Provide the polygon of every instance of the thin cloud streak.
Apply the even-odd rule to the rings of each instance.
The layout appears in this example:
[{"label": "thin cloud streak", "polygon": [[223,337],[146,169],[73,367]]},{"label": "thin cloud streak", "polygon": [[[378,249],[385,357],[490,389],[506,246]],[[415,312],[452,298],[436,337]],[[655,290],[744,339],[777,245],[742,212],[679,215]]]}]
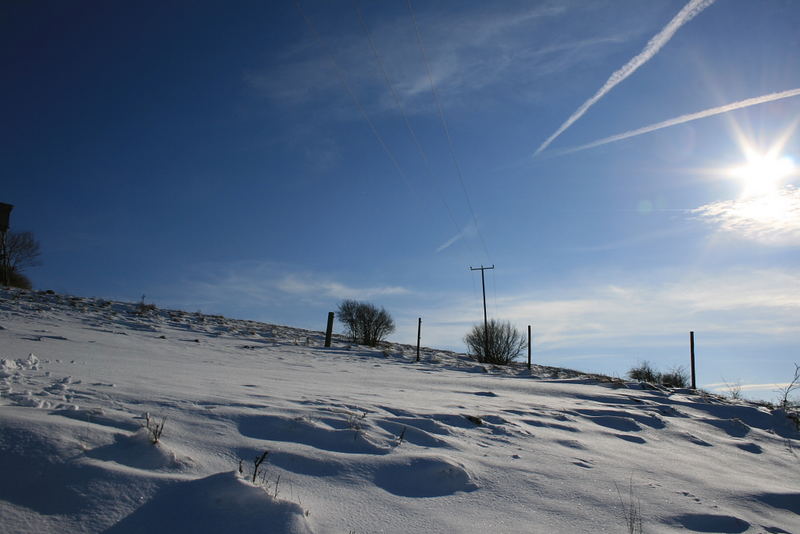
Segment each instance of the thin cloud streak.
[{"label": "thin cloud streak", "polygon": [[774,383],[752,384],[743,384],[735,383],[737,384],[721,383],[714,383],[710,384],[704,384],[703,387],[717,391],[727,391],[729,392],[734,390],[747,391],[753,391],[776,390],[787,387],[790,383]]},{"label": "thin cloud streak", "polygon": [[719,229],[746,239],[772,245],[793,245],[800,244],[800,189],[790,185],[782,188],[773,194],[759,197],[710,203],[693,210],[700,218],[719,227]]},{"label": "thin cloud streak", "polygon": [[585,114],[589,108],[601,99],[617,85],[623,81],[658,53],[681,27],[715,2],[715,0],[691,0],[667,25],[648,42],[642,51],[622,67],[613,73],[601,88],[591,98],[586,101],[547,139],[542,143],[534,153],[534,158],[543,151],[558,137]]},{"label": "thin cloud streak", "polygon": [[670,127],[728,112],[778,100],[794,97],[800,95],[800,88],[789,90],[751,98],[739,101],[694,113],[684,115],[608,137],[580,146],[558,151],[554,155],[559,156],[573,153],[596,147]]},{"label": "thin cloud streak", "polygon": [[436,249],[436,253],[440,253],[462,239],[466,238],[477,237],[477,228],[475,224],[471,222],[465,228],[441,245]]},{"label": "thin cloud streak", "polygon": [[301,295],[314,295],[339,299],[352,298],[359,299],[372,298],[378,296],[401,295],[410,293],[408,289],[398,286],[361,287],[361,288],[353,287],[337,282],[289,274],[276,282],[274,287],[285,293]]},{"label": "thin cloud streak", "polygon": [[[252,310],[257,319],[264,319],[264,314],[276,314],[279,310],[284,316],[311,307],[326,306],[343,299],[400,298],[413,293],[410,289],[395,285],[363,285],[355,286],[339,281],[333,275],[305,270],[299,271],[293,266],[271,261],[243,261],[226,263],[197,265],[180,286],[163,290],[161,299],[177,307],[199,307],[205,311],[212,311],[216,313],[228,313],[229,309]],[[279,319],[266,317],[273,321]]]},{"label": "thin cloud streak", "polygon": [[[609,345],[632,346],[663,346],[679,332],[700,329],[707,333],[744,342],[756,336],[767,336],[775,340],[796,337],[800,327],[796,319],[800,304],[800,296],[790,288],[800,288],[800,277],[793,271],[773,270],[737,270],[711,275],[681,276],[679,280],[639,283],[591,283],[561,291],[523,291],[508,295],[498,295],[497,304],[501,319],[509,320],[520,328],[528,324],[537,324],[537,345],[545,350],[605,347]],[[440,305],[421,310],[423,316],[430,317],[426,339],[449,345],[457,345],[466,330],[481,319],[472,299],[451,297]]]}]

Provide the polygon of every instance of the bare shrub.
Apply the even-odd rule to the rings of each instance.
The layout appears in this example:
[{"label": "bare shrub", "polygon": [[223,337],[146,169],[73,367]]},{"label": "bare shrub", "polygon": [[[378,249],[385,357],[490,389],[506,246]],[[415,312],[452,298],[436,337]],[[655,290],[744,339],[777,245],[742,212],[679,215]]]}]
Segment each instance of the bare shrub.
[{"label": "bare shrub", "polygon": [[392,318],[384,308],[378,308],[372,304],[346,299],[339,304],[337,315],[338,320],[345,325],[351,341],[374,347],[388,335],[395,330],[395,324]]},{"label": "bare shrub", "polygon": [[[8,273],[8,286],[28,290],[32,289],[32,282],[28,277],[14,269],[10,269]],[[6,283],[5,268],[0,266],[0,283]]]},{"label": "bare shrub", "polygon": [[8,263],[12,270],[21,271],[29,267],[41,265],[40,256],[41,254],[39,242],[33,236],[32,232],[9,232],[6,239],[6,247]]},{"label": "bare shrub", "polygon": [[263,470],[261,467],[262,464],[267,457],[270,452],[266,449],[262,455],[254,457],[254,466],[252,476],[252,482],[255,483],[258,477],[262,474]]},{"label": "bare shrub", "polygon": [[27,268],[40,265],[40,245],[31,232],[9,232],[6,237],[5,244],[5,256],[0,259],[0,283],[6,283],[10,286],[25,289],[31,289],[32,285],[30,279],[22,273]]},{"label": "bare shrub", "polygon": [[778,391],[779,393],[779,407],[785,411],[788,411],[793,405],[792,397],[796,391],[800,391],[800,365],[795,363],[795,368],[793,377],[791,381]]},{"label": "bare shrub", "polygon": [[647,361],[643,361],[637,366],[630,369],[627,374],[630,379],[653,384],[661,385],[672,388],[684,388],[689,386],[690,378],[686,369],[682,366],[678,366],[674,367],[669,371],[662,373],[658,371]]},{"label": "bare shrub", "polygon": [[159,442],[165,426],[166,418],[162,418],[160,425],[155,419],[152,419],[149,413],[145,413],[145,427],[148,431],[150,438],[151,443],[155,445]]},{"label": "bare shrub", "polygon": [[[269,454],[269,450],[265,450],[262,454],[255,456],[253,460],[253,467],[252,472],[249,477],[251,483],[263,489],[269,495],[276,500],[279,495],[281,477],[279,473],[274,480],[271,480],[266,469],[263,464],[267,459]],[[238,471],[240,476],[244,477],[244,469],[243,465],[244,461],[241,459],[239,460]],[[308,516],[307,509],[305,515]]]},{"label": "bare shrub", "polygon": [[727,391],[729,397],[734,400],[738,400],[742,399],[742,384],[740,379],[733,383],[730,383],[723,378],[723,382],[725,383],[725,388]]},{"label": "bare shrub", "polygon": [[690,382],[690,378],[685,368],[681,366],[678,366],[673,368],[669,371],[660,375],[660,384],[661,384],[667,387],[678,388],[687,388]]},{"label": "bare shrub", "polygon": [[519,330],[514,327],[510,322],[501,322],[493,319],[488,322],[485,328],[484,324],[474,325],[464,339],[470,353],[478,362],[499,365],[507,365],[517,358],[525,347],[527,342]]},{"label": "bare shrub", "polygon": [[645,360],[636,367],[631,368],[627,373],[628,377],[634,380],[656,384],[660,383],[661,374],[654,369],[649,362]]}]

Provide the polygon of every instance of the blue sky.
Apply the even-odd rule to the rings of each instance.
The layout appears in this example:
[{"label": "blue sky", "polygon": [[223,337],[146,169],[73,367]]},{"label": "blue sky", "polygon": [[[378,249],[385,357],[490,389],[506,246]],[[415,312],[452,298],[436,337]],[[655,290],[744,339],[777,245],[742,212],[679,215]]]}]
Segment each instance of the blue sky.
[{"label": "blue sky", "polygon": [[480,277],[469,266],[496,265],[486,278],[489,316],[533,327],[535,361],[621,375],[641,359],[665,369],[688,364],[688,331],[696,331],[700,386],[740,381],[765,399],[794,369],[800,337],[800,194],[798,188],[800,97],[800,6],[790,0],[692,1],[411,2],[286,2],[4,2],[0,9],[3,64],[2,201],[13,204],[12,229],[33,231],[42,244],[44,264],[28,272],[37,288],[82,295],[151,301],[159,305],[319,329],[342,298],[362,299],[387,307],[399,324],[393,340],[415,342],[417,317],[423,317],[423,344],[462,351],[465,330],[482,319]]}]

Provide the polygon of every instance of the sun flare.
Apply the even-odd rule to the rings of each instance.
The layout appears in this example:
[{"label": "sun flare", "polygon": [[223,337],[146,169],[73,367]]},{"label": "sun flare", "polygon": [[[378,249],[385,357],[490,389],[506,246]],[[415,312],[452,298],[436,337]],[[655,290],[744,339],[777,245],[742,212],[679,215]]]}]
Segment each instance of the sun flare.
[{"label": "sun flare", "polygon": [[753,151],[746,153],[747,163],[741,166],[731,169],[730,174],[741,180],[743,187],[741,198],[772,197],[777,195],[784,180],[795,172],[795,165],[791,158],[787,156],[779,157],[771,153],[763,154]]},{"label": "sun flare", "polygon": [[722,231],[765,244],[800,244],[800,188],[796,182],[800,174],[800,169],[786,149],[800,122],[800,118],[790,125],[765,149],[763,144],[756,143],[742,132],[734,122],[734,129],[744,162],[736,166],[730,166],[723,169],[717,168],[715,174],[739,185],[739,193],[737,198],[708,203],[694,210],[702,219],[715,225]]}]

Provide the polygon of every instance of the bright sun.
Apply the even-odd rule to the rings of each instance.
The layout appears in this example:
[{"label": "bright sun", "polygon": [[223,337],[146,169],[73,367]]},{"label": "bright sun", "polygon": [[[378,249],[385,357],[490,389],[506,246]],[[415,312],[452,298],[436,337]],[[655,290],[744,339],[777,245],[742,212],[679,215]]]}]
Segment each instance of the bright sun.
[{"label": "bright sun", "polygon": [[800,167],[784,151],[800,122],[800,118],[782,132],[780,136],[765,150],[746,137],[734,123],[736,137],[745,160],[740,166],[717,169],[715,174],[737,182],[741,188],[738,198],[709,203],[695,210],[708,220],[716,223],[721,230],[736,233],[743,237],[765,243],[800,243],[800,188],[795,184],[800,174]]},{"label": "bright sun", "polygon": [[754,151],[748,151],[746,155],[748,163],[730,170],[730,174],[740,179],[743,185],[742,198],[772,197],[778,194],[783,180],[795,173],[795,165],[790,157],[779,157],[774,154],[761,154]]}]

